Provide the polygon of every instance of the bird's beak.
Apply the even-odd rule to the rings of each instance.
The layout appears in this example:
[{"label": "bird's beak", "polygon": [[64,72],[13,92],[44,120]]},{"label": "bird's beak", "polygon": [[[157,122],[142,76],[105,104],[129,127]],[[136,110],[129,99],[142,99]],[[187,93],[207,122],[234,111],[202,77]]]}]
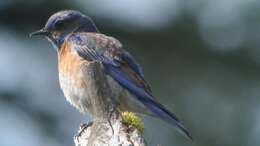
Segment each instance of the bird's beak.
[{"label": "bird's beak", "polygon": [[47,30],[41,29],[40,30],[33,32],[29,34],[30,37],[35,36],[47,36],[49,33]]}]

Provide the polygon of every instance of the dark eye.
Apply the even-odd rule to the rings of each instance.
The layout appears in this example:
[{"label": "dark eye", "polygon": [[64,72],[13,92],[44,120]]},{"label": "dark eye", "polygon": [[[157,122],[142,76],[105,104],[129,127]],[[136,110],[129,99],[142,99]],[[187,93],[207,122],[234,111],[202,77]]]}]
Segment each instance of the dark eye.
[{"label": "dark eye", "polygon": [[65,21],[60,20],[56,22],[54,27],[56,28],[54,29],[59,29],[57,30],[62,29],[65,27],[66,23]]}]

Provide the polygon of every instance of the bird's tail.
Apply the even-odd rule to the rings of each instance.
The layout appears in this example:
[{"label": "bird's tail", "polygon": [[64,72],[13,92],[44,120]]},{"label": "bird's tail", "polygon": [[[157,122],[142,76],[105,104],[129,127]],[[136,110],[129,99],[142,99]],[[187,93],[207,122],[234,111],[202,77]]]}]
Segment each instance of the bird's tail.
[{"label": "bird's tail", "polygon": [[149,101],[143,103],[147,108],[148,109],[151,111],[154,116],[158,117],[164,121],[170,124],[175,126],[176,130],[178,131],[188,139],[193,140],[190,134],[187,129],[186,129],[175,115],[164,107],[164,106],[157,102],[153,100],[149,100]]}]

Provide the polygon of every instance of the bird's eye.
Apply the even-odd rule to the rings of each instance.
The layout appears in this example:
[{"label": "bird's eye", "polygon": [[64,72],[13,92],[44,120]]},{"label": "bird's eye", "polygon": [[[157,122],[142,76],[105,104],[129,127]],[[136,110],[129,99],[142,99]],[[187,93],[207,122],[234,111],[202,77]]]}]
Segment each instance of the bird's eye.
[{"label": "bird's eye", "polygon": [[65,27],[65,21],[59,20],[61,21],[57,21],[55,24],[55,29],[61,29]]}]

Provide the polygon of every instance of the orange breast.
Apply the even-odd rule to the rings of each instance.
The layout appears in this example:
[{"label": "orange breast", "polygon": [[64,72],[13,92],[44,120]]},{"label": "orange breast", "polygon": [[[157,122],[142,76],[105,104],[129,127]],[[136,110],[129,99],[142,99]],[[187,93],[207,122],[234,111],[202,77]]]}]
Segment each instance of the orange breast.
[{"label": "orange breast", "polygon": [[88,107],[86,106],[89,105],[87,101],[88,101],[88,95],[87,91],[86,82],[84,78],[84,74],[81,69],[82,65],[89,63],[83,59],[75,53],[70,51],[69,47],[70,47],[68,42],[65,42],[62,46],[59,51],[58,56],[59,79],[61,88],[67,100],[68,101],[78,109],[83,112],[87,111]]},{"label": "orange breast", "polygon": [[69,44],[68,42],[64,42],[62,46],[59,51],[58,56],[58,63],[59,71],[60,73],[70,75],[74,73],[80,65],[81,60],[77,54],[73,53],[70,52],[69,48]]},{"label": "orange breast", "polygon": [[58,56],[58,60],[59,76],[63,78],[65,78],[66,83],[61,83],[65,81],[63,80],[60,79],[60,84],[66,84],[66,86],[71,86],[82,87],[84,83],[84,76],[81,70],[81,67],[83,63],[86,63],[86,61],[79,56],[78,57],[77,53],[71,52],[69,48],[69,43],[65,41],[59,51]]}]

